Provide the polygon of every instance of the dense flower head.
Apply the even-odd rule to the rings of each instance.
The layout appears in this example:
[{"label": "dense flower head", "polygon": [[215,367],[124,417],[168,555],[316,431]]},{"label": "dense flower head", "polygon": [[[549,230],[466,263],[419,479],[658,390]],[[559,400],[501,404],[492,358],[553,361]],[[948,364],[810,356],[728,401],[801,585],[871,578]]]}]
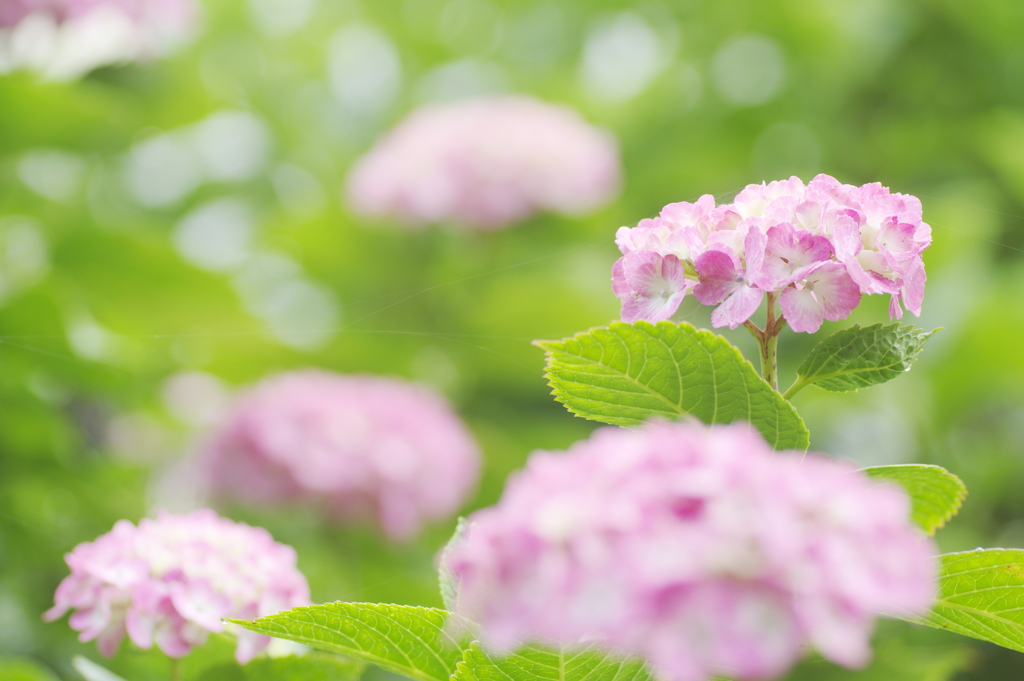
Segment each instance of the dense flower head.
[{"label": "dense flower head", "polygon": [[197,24],[198,10],[193,0],[0,0],[0,73],[19,68],[32,68],[48,78],[59,79],[73,78],[105,64],[150,57],[162,54],[193,32]]},{"label": "dense flower head", "polygon": [[347,376],[309,369],[270,377],[239,397],[204,448],[202,465],[214,493],[256,503],[304,502],[325,508],[334,518],[346,520],[373,519],[391,538],[404,539],[415,535],[426,522],[448,517],[457,511],[478,480],[479,452],[470,433],[442,397],[425,387],[397,379],[366,376]]},{"label": "dense flower head", "polygon": [[[309,603],[308,583],[296,566],[296,554],[291,547],[276,543],[267,531],[223,518],[206,508],[183,515],[160,513],[156,519],[142,519],[137,526],[124,519],[95,541],[80,544],[64,557],[72,572],[57,588],[54,607],[45,613],[44,619],[55,620],[71,609],[70,624],[84,642],[95,639],[102,654],[114,655],[126,633],[136,645],[149,650],[154,643],[170,657],[180,657],[205,641],[209,633],[224,631],[223,618],[252,619]],[[268,645],[270,638],[237,628],[236,658],[244,664]]]},{"label": "dense flower head", "polygon": [[702,681],[716,674],[737,679],[764,679],[779,676],[811,646],[836,663],[854,667],[867,663],[873,621],[878,614],[924,614],[935,594],[936,550],[931,540],[910,524],[908,499],[900,487],[872,480],[846,463],[800,452],[773,452],[757,432],[745,425],[708,427],[695,423],[654,422],[635,430],[604,428],[566,452],[535,452],[524,471],[511,479],[498,505],[471,515],[467,532],[445,555],[445,568],[457,577],[457,612],[479,623],[485,644],[510,651],[524,641],[570,645],[581,640],[602,642],[614,650],[643,657],[676,681]]},{"label": "dense flower head", "polygon": [[844,185],[828,175],[819,175],[806,185],[798,178],[745,187],[731,203],[716,206],[713,197],[707,194],[694,203],[684,202],[666,205],[658,216],[618,230],[616,242],[623,254],[613,267],[613,291],[622,301],[622,318],[626,321],[662,321],[672,316],[689,289],[701,304],[718,306],[712,314],[712,326],[737,328],[754,315],[766,293],[777,294],[783,316],[795,332],[816,332],[825,318],[834,321],[846,318],[859,303],[863,294],[889,294],[891,319],[902,318],[903,308],[920,315],[926,277],[921,253],[931,244],[931,228],[922,219],[921,203],[916,197],[895,193],[875,182],[861,186]]},{"label": "dense flower head", "polygon": [[543,210],[569,214],[583,213],[609,200],[618,190],[620,173],[617,143],[609,133],[590,126],[572,109],[523,96],[498,96],[423,107],[409,116],[374,146],[352,169],[347,184],[349,199],[355,211],[366,216],[395,217],[412,228],[429,223],[451,222],[483,230],[500,229]]}]

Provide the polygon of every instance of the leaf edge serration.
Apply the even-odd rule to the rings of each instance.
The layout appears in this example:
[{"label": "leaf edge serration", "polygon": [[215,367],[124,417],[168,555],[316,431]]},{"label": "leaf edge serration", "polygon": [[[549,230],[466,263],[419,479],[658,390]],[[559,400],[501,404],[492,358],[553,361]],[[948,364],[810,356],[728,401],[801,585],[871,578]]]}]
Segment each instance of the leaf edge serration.
[{"label": "leaf edge serration", "polygon": [[[571,407],[565,399],[573,399],[556,385],[556,377],[553,372],[553,365],[558,361],[553,353],[565,351],[561,347],[570,342],[581,343],[584,338],[600,331],[614,332],[616,327],[627,327],[643,330],[649,337],[656,338],[653,332],[659,328],[672,327],[681,332],[691,334],[699,344],[705,341],[719,343],[730,353],[740,366],[745,366],[753,376],[769,390],[777,395],[779,401],[791,412],[794,424],[798,427],[797,436],[797,446],[784,448],[806,451],[810,444],[810,434],[803,419],[793,404],[780,393],[769,386],[751,362],[736,346],[710,329],[698,328],[686,322],[674,322],[666,320],[654,323],[641,320],[633,323],[614,321],[606,325],[591,327],[559,340],[536,339],[531,344],[545,352],[545,364],[543,376],[551,390],[550,394],[575,417],[607,424],[627,427],[640,425],[649,419],[587,415]],[[692,416],[684,411],[680,411],[673,418]],[[777,437],[781,436],[782,430],[776,427]],[[777,448],[779,442],[778,438],[775,443],[768,443]]]}]

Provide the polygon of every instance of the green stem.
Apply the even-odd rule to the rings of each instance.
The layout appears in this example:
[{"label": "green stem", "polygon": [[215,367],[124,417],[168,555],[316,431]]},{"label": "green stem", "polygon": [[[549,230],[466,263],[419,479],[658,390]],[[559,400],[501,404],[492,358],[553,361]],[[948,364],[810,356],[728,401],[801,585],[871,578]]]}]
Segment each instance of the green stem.
[{"label": "green stem", "polygon": [[761,357],[762,375],[765,381],[771,386],[773,390],[778,390],[777,369],[777,353],[778,335],[772,334],[765,334],[764,342],[760,345],[761,353]]},{"label": "green stem", "polygon": [[171,665],[170,668],[170,681],[182,681],[183,677],[181,659],[177,658],[170,658]]},{"label": "green stem", "polygon": [[777,368],[777,353],[778,335],[781,330],[780,320],[784,325],[784,320],[775,318],[776,293],[767,293],[767,315],[765,328],[760,341],[762,375],[764,379],[774,390],[778,391]]},{"label": "green stem", "polygon": [[802,377],[798,377],[782,396],[787,400],[791,400],[793,396],[808,384]]}]

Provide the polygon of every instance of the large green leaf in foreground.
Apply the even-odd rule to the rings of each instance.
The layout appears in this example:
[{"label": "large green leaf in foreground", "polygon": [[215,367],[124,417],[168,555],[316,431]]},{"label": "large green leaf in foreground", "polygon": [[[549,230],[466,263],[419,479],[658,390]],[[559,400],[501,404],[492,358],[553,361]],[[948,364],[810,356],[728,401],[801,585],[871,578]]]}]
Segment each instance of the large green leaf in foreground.
[{"label": "large green leaf in foreground", "polygon": [[208,667],[197,677],[197,681],[353,681],[359,678],[364,668],[363,663],[324,653],[313,653],[302,656],[268,657],[259,657],[243,666],[236,663],[226,663]]},{"label": "large green leaf in foreground", "polygon": [[972,551],[941,555],[939,593],[933,612],[922,621],[932,626],[976,638],[989,641],[1024,653],[1024,550],[1010,549],[979,549]]},{"label": "large green leaf in foreground", "polygon": [[903,486],[911,499],[911,519],[931,535],[957,513],[967,493],[966,486],[958,477],[938,466],[916,464],[868,467],[863,471],[872,478],[890,480]]},{"label": "large green leaf in foreground", "polygon": [[420,681],[448,681],[462,657],[463,647],[445,628],[449,614],[441,609],[383,604],[338,602],[297,608],[251,621],[237,621],[241,626],[260,633],[301,643],[317,649],[338,653]]},{"label": "large green leaf in foreground", "polygon": [[797,371],[798,379],[785,393],[788,398],[810,383],[833,392],[853,391],[886,382],[909,370],[926,342],[936,331],[927,332],[910,325],[888,325],[877,324],[863,328],[858,325],[838,332],[821,341],[803,361]]},{"label": "large green leaf in foreground", "polygon": [[530,646],[504,657],[490,656],[477,642],[457,641],[446,630],[446,621],[451,615],[443,610],[409,606],[357,603],[334,603],[298,608],[249,622],[239,621],[240,625],[258,632],[303,643],[318,649],[343,653],[348,656],[421,681],[448,681],[454,673],[454,681],[651,681],[644,662],[634,658],[622,659],[593,647],[566,651],[556,651]]},{"label": "large green leaf in foreground", "polygon": [[806,426],[793,407],[765,382],[739,351],[724,338],[684,323],[660,322],[656,324],[641,321],[631,324],[617,322],[558,341],[534,341],[547,352],[547,377],[557,400],[578,416],[616,425],[635,425],[655,416],[674,418],[689,415],[708,423],[748,421],[758,428],[769,443],[777,449],[808,449],[809,436]]},{"label": "large green leaf in foreground", "polygon": [[531,646],[524,647],[515,653],[504,657],[494,657],[487,654],[475,641],[465,653],[465,659],[458,664],[458,670],[453,681],[652,681],[643,661],[635,658],[619,658],[594,648],[588,648],[569,651],[557,651]]}]

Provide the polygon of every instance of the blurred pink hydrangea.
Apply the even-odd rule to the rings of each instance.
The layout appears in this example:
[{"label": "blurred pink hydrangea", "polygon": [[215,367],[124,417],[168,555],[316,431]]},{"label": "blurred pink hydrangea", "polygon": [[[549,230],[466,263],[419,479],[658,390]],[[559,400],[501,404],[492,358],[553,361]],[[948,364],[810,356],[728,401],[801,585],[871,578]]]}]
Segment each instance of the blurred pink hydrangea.
[{"label": "blurred pink hydrangea", "polygon": [[203,451],[202,466],[214,493],[256,503],[309,502],[325,507],[331,515],[345,520],[372,519],[394,540],[413,537],[426,522],[450,517],[463,503],[477,482],[480,454],[470,433],[442,397],[422,386],[395,379],[365,376],[345,376],[311,370],[272,376],[239,397]]},{"label": "blurred pink hydrangea", "polygon": [[412,227],[448,221],[483,230],[500,229],[543,210],[569,214],[581,214],[610,200],[618,192],[620,173],[617,143],[611,134],[587,124],[574,110],[523,96],[499,96],[424,107],[414,112],[374,146],[352,169],[347,180],[348,197],[355,211],[366,216],[393,217]]},{"label": "blurred pink hydrangea", "polygon": [[99,66],[161,55],[191,35],[198,23],[198,8],[193,0],[0,0],[0,74],[19,68],[30,68],[49,78],[57,80],[75,78]]},{"label": "blurred pink hydrangea", "polygon": [[716,206],[713,196],[704,195],[695,203],[682,202],[665,206],[658,217],[642,220],[635,228],[620,227],[615,239],[623,255],[613,266],[613,291],[622,301],[622,320],[662,321],[672,316],[689,289],[701,304],[718,306],[711,316],[713,326],[737,328],[755,313],[766,293],[778,293],[781,310],[790,327],[797,332],[816,332],[825,318],[834,321],[846,318],[859,303],[863,294],[890,294],[890,319],[901,319],[904,308],[920,316],[926,277],[921,253],[931,244],[931,227],[923,221],[921,203],[916,197],[891,192],[876,182],[858,187],[842,184],[828,175],[819,175],[806,185],[798,178],[745,187],[732,203]]},{"label": "blurred pink hydrangea", "polygon": [[840,665],[861,666],[870,658],[869,639],[877,614],[921,615],[927,612],[936,592],[936,546],[909,522],[909,501],[901,488],[869,479],[846,463],[800,452],[776,453],[747,425],[708,427],[693,423],[654,422],[636,430],[603,428],[565,453],[535,452],[524,471],[511,479],[499,504],[471,515],[465,537],[452,545],[443,560],[458,584],[456,611],[481,624],[484,643],[507,652],[525,641],[570,644],[584,638],[648,660],[675,681],[702,681],[716,674],[740,680],[778,677],[812,646]]},{"label": "blurred pink hydrangea", "polygon": [[[223,618],[252,619],[310,603],[307,581],[297,568],[294,549],[275,542],[267,531],[222,518],[207,508],[184,515],[161,514],[155,519],[142,519],[137,527],[124,519],[95,541],[80,544],[64,557],[72,573],[57,587],[54,606],[43,615],[49,622],[74,609],[69,622],[84,641],[96,639],[100,652],[107,656],[115,654],[126,632],[133,643],[148,650],[155,643],[170,657],[180,657],[205,641],[209,633],[224,631]],[[236,659],[245,664],[269,644],[270,638],[234,627],[237,638]]]}]

